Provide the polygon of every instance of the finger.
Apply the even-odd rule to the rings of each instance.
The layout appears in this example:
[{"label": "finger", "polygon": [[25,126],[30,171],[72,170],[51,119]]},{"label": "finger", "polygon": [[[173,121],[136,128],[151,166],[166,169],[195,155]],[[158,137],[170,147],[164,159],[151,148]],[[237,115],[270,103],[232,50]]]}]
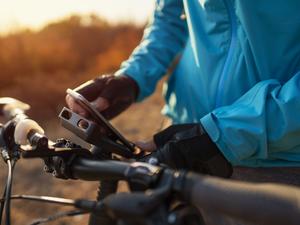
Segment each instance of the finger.
[{"label": "finger", "polygon": [[157,147],[154,141],[152,140],[150,141],[139,141],[135,142],[136,146],[138,146],[142,151],[146,151],[151,152],[156,150],[157,148]]},{"label": "finger", "polygon": [[74,112],[84,117],[87,117],[88,116],[88,112],[84,109],[78,104],[77,104],[75,100],[72,96],[68,95],[66,97],[66,102],[68,107]]},{"label": "finger", "polygon": [[98,97],[95,101],[91,102],[92,105],[100,112],[101,112],[107,109],[108,107],[109,109],[110,104],[108,100],[107,99],[102,97]]},{"label": "finger", "polygon": [[91,80],[86,82],[82,84],[73,90],[79,93],[85,97],[88,101],[94,101],[98,96],[100,92],[103,88],[105,84],[105,81],[102,79],[94,79],[96,80]]}]

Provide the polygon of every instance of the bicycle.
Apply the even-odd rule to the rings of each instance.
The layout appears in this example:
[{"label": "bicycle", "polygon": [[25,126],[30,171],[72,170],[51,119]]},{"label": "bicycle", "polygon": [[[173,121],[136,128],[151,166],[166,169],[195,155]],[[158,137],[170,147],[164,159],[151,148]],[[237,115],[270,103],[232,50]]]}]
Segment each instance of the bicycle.
[{"label": "bicycle", "polygon": [[[0,144],[2,156],[9,168],[6,187],[1,203],[0,220],[5,206],[5,224],[10,225],[10,199],[24,199],[54,203],[72,206],[78,209],[65,213],[60,213],[52,217],[32,223],[37,224],[45,223],[66,216],[73,216],[87,213],[91,213],[89,224],[135,224],[139,225],[166,224],[205,224],[201,212],[194,207],[207,208],[239,219],[257,222],[263,220],[270,224],[297,224],[300,220],[300,207],[290,198],[297,199],[300,203],[300,190],[296,188],[277,185],[272,185],[270,194],[270,187],[262,185],[257,191],[257,185],[228,181],[219,178],[207,177],[183,171],[175,171],[168,168],[138,161],[141,156],[130,151],[114,140],[106,137],[100,138],[98,125],[82,117],[65,108],[61,112],[60,116],[63,125],[84,140],[95,145],[90,149],[85,149],[65,139],[59,139],[54,142],[50,141],[44,133],[42,128],[34,121],[29,119],[24,112],[29,109],[28,105],[14,99],[2,98],[0,102],[2,108],[0,112],[5,114],[8,122],[0,128]],[[82,199],[76,200],[39,196],[29,196],[19,195],[11,196],[11,188],[13,172],[16,162],[21,158],[43,158],[46,172],[51,173],[56,177],[64,179],[80,179],[88,181],[102,180],[102,186],[96,201]],[[142,191],[129,193],[116,193],[116,182],[121,179],[143,185]],[[257,206],[256,201],[264,203],[268,210],[263,211]],[[244,209],[248,209],[247,217],[246,219]],[[21,145],[28,144],[26,149]],[[286,193],[280,192],[283,187]],[[245,199],[247,204],[243,203]]]},{"label": "bicycle", "polygon": [[[98,193],[97,201],[87,201],[83,200],[77,201],[60,199],[47,197],[43,198],[36,196],[13,196],[13,199],[19,198],[26,199],[51,202],[75,206],[85,210],[81,211],[71,212],[75,215],[92,211],[89,224],[116,224],[114,220],[121,221],[122,215],[115,216],[112,220],[112,215],[108,216],[106,212],[99,212],[100,202],[109,195],[116,192],[117,184],[117,180],[125,180],[143,185],[145,189],[155,187],[157,191],[157,197],[154,202],[155,208],[160,204],[162,209],[157,211],[160,217],[166,219],[177,210],[169,199],[163,205],[161,200],[162,196],[167,194],[167,189],[159,187],[165,185],[165,181],[160,181],[162,174],[166,174],[166,168],[135,161],[141,156],[139,154],[135,154],[123,145],[110,137],[101,137],[100,130],[97,124],[84,118],[68,109],[64,108],[60,114],[60,118],[64,127],[70,130],[85,141],[93,145],[92,149],[85,149],[65,139],[59,139],[54,142],[50,141],[44,134],[43,129],[34,121],[28,118],[25,113],[29,106],[17,100],[7,98],[0,101],[3,107],[2,111],[8,122],[0,128],[0,143],[3,160],[7,163],[9,170],[5,194],[5,201],[2,201],[1,214],[5,202],[6,216],[6,224],[10,224],[10,202],[12,173],[17,161],[21,158],[42,158],[45,163],[45,172],[52,173],[55,177],[65,179],[80,179],[90,181],[97,181],[102,180]],[[139,220],[147,221],[143,224],[157,224],[157,222],[151,222],[152,218],[146,218],[145,212],[149,212],[148,205],[146,209],[136,208],[137,214],[144,215]],[[130,216],[126,216],[125,220],[129,220],[132,215],[128,212]],[[185,213],[182,217],[186,217],[191,213]],[[21,146],[29,143],[26,149]],[[123,162],[119,159],[125,159],[129,162]],[[135,224],[142,224],[138,220]],[[197,210],[191,210],[192,214]],[[133,199],[135,195],[130,195]],[[166,224],[163,220],[161,224]],[[94,207],[98,209],[91,209]]]}]

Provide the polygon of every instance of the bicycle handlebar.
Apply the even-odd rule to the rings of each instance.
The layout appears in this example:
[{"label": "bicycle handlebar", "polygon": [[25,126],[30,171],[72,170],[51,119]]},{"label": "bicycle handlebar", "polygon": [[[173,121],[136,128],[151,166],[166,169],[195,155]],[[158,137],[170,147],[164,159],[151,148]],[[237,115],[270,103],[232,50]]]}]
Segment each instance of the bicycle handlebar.
[{"label": "bicycle handlebar", "polygon": [[[255,224],[278,225],[286,224],[287,225],[295,225],[299,224],[300,218],[300,189],[295,187],[285,185],[266,183],[261,184],[253,183],[249,183],[224,179],[207,176],[203,176],[193,173],[188,173],[185,178],[185,183],[184,196],[189,196],[189,202],[200,209],[207,210],[214,213],[218,216],[223,215],[244,222],[251,222]],[[128,177],[128,170],[132,167],[132,163],[121,162],[108,160],[109,161],[101,161],[79,158],[72,164],[72,171],[74,176],[79,179],[92,181],[102,179],[122,179],[126,180]]]},{"label": "bicycle handlebar", "polygon": [[[255,184],[202,176],[190,173],[186,177],[186,182],[189,187],[185,189],[183,195],[189,195],[191,203],[201,209],[209,210],[217,214],[228,216],[232,218],[253,223],[279,225],[283,224],[290,225],[294,225],[299,224],[300,218],[300,189],[295,187],[275,184]],[[74,178],[90,181],[107,180],[137,180],[151,184],[159,178],[160,172],[164,170],[159,167],[143,163],[131,163],[109,160],[94,160],[78,157],[73,160],[70,166],[71,173]],[[17,123],[27,118],[24,112],[30,107],[26,104],[9,98],[0,98],[0,114],[5,116],[10,119],[16,117]],[[42,133],[37,124],[30,123],[30,127],[27,123],[23,127],[22,133],[26,134],[25,138],[29,138],[30,130],[34,130],[34,133]],[[23,135],[20,139],[24,140]]]},{"label": "bicycle handlebar", "polygon": [[249,183],[218,178],[210,177],[205,177],[191,173],[186,177],[189,184],[193,183],[193,187],[188,189],[190,193],[190,199],[191,203],[201,209],[209,210],[219,215],[225,215],[238,220],[249,222],[254,224],[277,225],[295,225],[299,224],[300,218],[300,189],[295,187],[271,183]]},{"label": "bicycle handlebar", "polygon": [[108,160],[103,161],[86,159],[82,158],[79,158],[75,159],[71,166],[71,172],[74,178],[90,181],[98,181],[102,179],[109,179],[116,180],[125,179],[125,174],[128,169],[130,166],[130,164],[123,162]]}]

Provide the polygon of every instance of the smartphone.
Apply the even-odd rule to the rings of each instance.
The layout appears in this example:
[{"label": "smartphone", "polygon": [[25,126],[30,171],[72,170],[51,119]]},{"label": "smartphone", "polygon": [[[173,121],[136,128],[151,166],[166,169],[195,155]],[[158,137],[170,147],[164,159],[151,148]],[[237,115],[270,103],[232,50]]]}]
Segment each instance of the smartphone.
[{"label": "smartphone", "polygon": [[98,125],[103,126],[117,138],[119,142],[120,142],[129,149],[130,149],[133,153],[135,149],[135,145],[127,140],[117,129],[113,127],[109,121],[96,109],[95,108],[87,99],[77,92],[71,89],[67,89],[66,93],[73,97],[76,102],[77,103],[89,113],[90,115]]}]

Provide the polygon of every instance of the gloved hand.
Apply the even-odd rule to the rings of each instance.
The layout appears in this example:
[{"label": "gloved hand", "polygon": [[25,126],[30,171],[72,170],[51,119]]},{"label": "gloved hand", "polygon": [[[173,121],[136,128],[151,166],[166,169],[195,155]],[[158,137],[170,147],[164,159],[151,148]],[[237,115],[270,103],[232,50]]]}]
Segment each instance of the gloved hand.
[{"label": "gloved hand", "polygon": [[[97,78],[93,80],[88,81],[76,88],[74,90],[83,95],[87,100],[91,101],[98,111],[102,113],[107,119],[111,119],[118,115],[126,109],[135,101],[138,94],[138,86],[135,81],[131,78],[125,75],[119,76],[109,75],[105,75]],[[70,95],[66,95],[66,102],[70,109],[79,114],[83,116],[88,117],[88,113],[81,107],[80,107]]]},{"label": "gloved hand", "polygon": [[210,138],[208,134],[204,130],[200,124],[185,124],[181,125],[174,125],[154,135],[154,141],[157,147],[157,149],[141,160],[144,161],[149,162],[149,160],[153,162],[153,158],[156,158],[158,162],[166,165],[174,169],[182,169],[189,170],[200,173],[223,177],[230,177],[232,173],[232,167],[231,165],[222,154],[214,142]]}]

